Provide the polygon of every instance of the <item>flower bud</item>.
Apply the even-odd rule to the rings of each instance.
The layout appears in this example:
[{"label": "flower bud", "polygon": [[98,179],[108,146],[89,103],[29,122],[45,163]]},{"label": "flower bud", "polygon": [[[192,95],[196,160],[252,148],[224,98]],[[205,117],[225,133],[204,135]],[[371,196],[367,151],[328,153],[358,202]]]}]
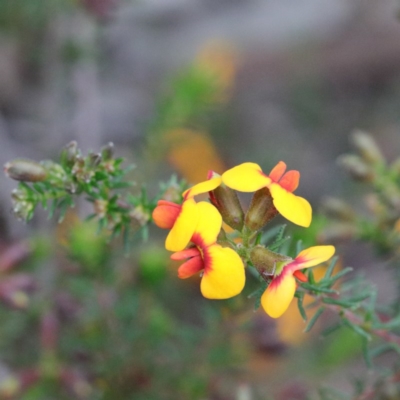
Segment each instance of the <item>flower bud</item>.
[{"label": "flower bud", "polygon": [[273,203],[272,197],[268,188],[262,188],[254,193],[248,210],[245,217],[245,224],[250,230],[255,231],[260,229],[278,214],[278,212]]},{"label": "flower bud", "polygon": [[222,183],[222,184],[212,191],[210,193],[210,199],[213,205],[217,208],[221,215],[224,222],[231,227],[238,231],[241,231],[243,227],[244,215],[237,193],[233,190]]},{"label": "flower bud", "polygon": [[263,278],[272,278],[275,272],[277,264],[281,263],[285,264],[291,260],[291,258],[271,251],[260,245],[258,245],[252,249],[250,255],[250,259],[252,263],[257,269]]},{"label": "flower bud", "polygon": [[137,228],[145,226],[146,224],[150,219],[150,215],[148,211],[144,209],[142,205],[137,205],[133,210],[129,212],[129,215],[132,221],[134,227],[138,227]]},{"label": "flower bud", "polygon": [[5,174],[12,179],[19,181],[32,182],[39,182],[45,180],[47,175],[46,169],[40,164],[36,162],[29,160],[21,159],[17,159],[12,161],[5,164],[4,169]]},{"label": "flower bud", "polygon": [[76,141],[72,141],[66,145],[62,151],[61,156],[62,161],[66,164],[66,165],[71,166],[75,163],[76,158],[79,154],[78,146]]},{"label": "flower bud", "polygon": [[91,168],[97,167],[101,162],[102,160],[102,155],[99,153],[90,153],[88,156],[88,167]]},{"label": "flower bud", "polygon": [[334,219],[344,221],[354,221],[355,217],[355,212],[347,203],[340,199],[332,197],[325,197],[322,202],[322,212]]},{"label": "flower bud", "polygon": [[355,155],[350,154],[346,154],[338,157],[338,163],[345,171],[349,173],[351,177],[355,180],[363,182],[370,182],[373,180],[374,176],[373,172],[369,166],[359,157]]},{"label": "flower bud", "polygon": [[351,134],[350,138],[354,146],[355,146],[361,157],[366,163],[371,165],[380,164],[384,163],[384,158],[380,150],[371,135],[359,130],[357,130]]},{"label": "flower bud", "polygon": [[114,151],[114,144],[111,142],[109,142],[109,143],[101,148],[101,155],[103,160],[106,161],[112,159]]},{"label": "flower bud", "polygon": [[176,184],[171,184],[162,194],[160,199],[163,200],[174,203],[178,204],[182,202],[182,189]]}]

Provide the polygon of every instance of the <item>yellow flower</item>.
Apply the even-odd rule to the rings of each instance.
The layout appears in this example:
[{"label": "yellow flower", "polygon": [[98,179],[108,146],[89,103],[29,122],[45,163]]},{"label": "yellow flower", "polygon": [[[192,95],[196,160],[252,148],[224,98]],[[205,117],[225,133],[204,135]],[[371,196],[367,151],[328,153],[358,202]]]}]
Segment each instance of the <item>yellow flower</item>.
[{"label": "yellow flower", "polygon": [[235,296],[241,292],[245,284],[245,272],[243,262],[237,253],[233,250],[229,248],[225,248],[216,243],[222,224],[222,218],[217,209],[212,205],[206,202],[200,202],[193,205],[199,218],[190,241],[193,243],[193,247],[174,253],[170,258],[174,260],[187,260],[178,268],[178,275],[182,280],[203,271],[200,288],[204,297],[211,299],[226,299]]},{"label": "yellow flower", "polygon": [[290,221],[298,225],[306,227],[310,225],[312,217],[312,210],[310,205],[307,200],[292,193],[298,187],[300,175],[299,171],[291,170],[286,172],[286,164],[281,161],[272,169],[269,175],[266,175],[258,164],[248,162],[235,167],[225,172],[222,176],[222,180],[225,185],[233,189],[244,192],[253,192],[265,187],[269,189],[273,200],[273,204],[280,214]]},{"label": "yellow flower", "polygon": [[206,181],[200,183],[185,191],[182,196],[184,200],[182,205],[177,204],[164,200],[160,200],[153,212],[153,219],[156,225],[164,229],[171,229],[166,239],[165,246],[168,251],[181,251],[187,246],[193,234],[197,224],[199,216],[194,198],[194,196],[211,191],[221,184],[221,177],[215,177]]},{"label": "yellow flower", "polygon": [[306,268],[315,266],[331,258],[335,251],[335,246],[327,245],[325,246],[317,246],[311,247],[300,252],[298,256],[294,260],[287,262],[281,262],[276,264],[276,268],[273,279],[264,293],[261,298],[261,304],[267,314],[274,318],[280,317],[288,308],[294,296],[296,289],[296,282],[295,277],[304,281],[304,277],[300,270]]}]

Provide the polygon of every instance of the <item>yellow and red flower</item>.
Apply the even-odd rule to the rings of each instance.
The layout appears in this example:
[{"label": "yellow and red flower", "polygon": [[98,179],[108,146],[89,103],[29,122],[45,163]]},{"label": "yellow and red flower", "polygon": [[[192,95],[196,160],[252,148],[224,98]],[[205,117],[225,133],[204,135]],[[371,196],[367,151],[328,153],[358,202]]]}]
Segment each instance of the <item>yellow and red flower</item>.
[{"label": "yellow and red flower", "polygon": [[273,279],[264,293],[261,298],[261,304],[267,314],[274,318],[278,318],[286,311],[294,296],[296,289],[296,282],[295,277],[303,281],[305,277],[300,270],[306,268],[310,268],[328,260],[332,257],[335,251],[335,246],[327,245],[325,246],[317,246],[311,247],[300,252],[294,260],[281,262],[276,263],[276,268]]},{"label": "yellow and red flower", "polygon": [[222,181],[220,177],[215,177],[206,181],[200,183],[187,190],[183,194],[183,201],[182,205],[164,200],[160,200],[153,212],[152,216],[156,225],[164,229],[171,229],[166,239],[165,246],[168,251],[181,251],[187,246],[193,234],[197,224],[199,216],[194,198],[194,196],[211,191],[220,185]]},{"label": "yellow and red flower", "polygon": [[194,246],[184,250],[174,253],[170,258],[174,260],[187,260],[178,268],[178,276],[183,279],[187,278],[199,272],[203,272],[200,286],[203,296],[210,299],[224,299],[232,297],[240,293],[245,285],[245,272],[243,262],[237,253],[230,248],[225,248],[216,243],[222,224],[222,218],[217,209],[209,203],[205,202],[194,203],[195,212],[198,216],[198,220],[190,240]]},{"label": "yellow and red flower", "polygon": [[253,192],[265,187],[269,189],[273,200],[273,204],[280,214],[290,221],[298,225],[306,227],[310,225],[312,217],[312,210],[310,205],[306,199],[293,194],[299,183],[300,173],[294,170],[286,171],[286,164],[281,160],[272,170],[269,175],[266,175],[258,164],[248,162],[235,167],[225,172],[222,176],[222,180],[225,185],[235,190],[246,192]]}]

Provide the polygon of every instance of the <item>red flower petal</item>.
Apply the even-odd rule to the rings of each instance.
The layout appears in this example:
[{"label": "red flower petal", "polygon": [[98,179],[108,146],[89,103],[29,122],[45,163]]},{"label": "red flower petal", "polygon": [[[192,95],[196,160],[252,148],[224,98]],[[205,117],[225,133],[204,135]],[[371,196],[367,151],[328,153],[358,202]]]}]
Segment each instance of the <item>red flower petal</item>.
[{"label": "red flower petal", "polygon": [[280,161],[271,171],[269,175],[269,178],[273,180],[271,181],[277,182],[280,180],[286,170],[286,164],[282,161]]},{"label": "red flower petal", "polygon": [[198,255],[190,259],[181,265],[178,270],[178,277],[182,279],[185,279],[203,270],[203,261],[199,253]]},{"label": "red flower petal", "polygon": [[193,247],[188,249],[187,249],[177,252],[176,252],[169,257],[173,260],[182,260],[191,258],[196,256],[200,254],[200,253],[197,247]]},{"label": "red flower petal", "polygon": [[304,282],[308,282],[308,280],[305,274],[299,270],[296,270],[293,274],[299,281]]},{"label": "red flower petal", "polygon": [[291,170],[286,173],[283,176],[279,182],[279,185],[285,189],[290,192],[292,192],[297,189],[297,188],[299,184],[300,175],[299,171],[293,170]]}]

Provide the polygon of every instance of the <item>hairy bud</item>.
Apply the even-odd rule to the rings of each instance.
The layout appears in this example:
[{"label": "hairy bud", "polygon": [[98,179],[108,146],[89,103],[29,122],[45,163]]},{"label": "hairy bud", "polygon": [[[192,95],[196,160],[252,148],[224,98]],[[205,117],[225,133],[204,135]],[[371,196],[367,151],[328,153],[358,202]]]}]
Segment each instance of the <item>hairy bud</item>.
[{"label": "hairy bud", "polygon": [[21,159],[17,159],[10,162],[7,162],[4,166],[4,171],[6,175],[12,179],[19,181],[30,182],[39,182],[45,180],[47,175],[46,169],[40,164],[36,162],[29,160]]},{"label": "hairy bud", "polygon": [[113,158],[114,148],[114,144],[111,142],[109,142],[109,143],[101,148],[101,153],[102,159],[106,161],[109,160]]},{"label": "hairy bud", "polygon": [[355,180],[363,182],[370,182],[374,179],[374,174],[370,167],[358,156],[350,154],[346,154],[338,157],[338,163],[345,171],[349,173],[351,177]]},{"label": "hairy bud", "polygon": [[291,258],[271,251],[260,245],[255,247],[251,250],[250,257],[251,262],[257,269],[263,278],[271,278],[274,274],[276,267],[277,263],[285,263],[290,262]]},{"label": "hairy bud", "polygon": [[243,227],[244,217],[244,213],[241,206],[238,196],[236,192],[222,183],[219,187],[210,192],[210,200],[220,213],[224,222],[231,227],[238,231],[241,231]]},{"label": "hairy bud", "polygon": [[76,160],[76,158],[79,154],[79,151],[78,146],[76,141],[72,141],[66,145],[62,151],[61,156],[62,162],[69,166],[73,166]]},{"label": "hairy bud", "polygon": [[366,163],[371,165],[380,164],[384,163],[384,158],[380,150],[371,135],[359,130],[353,132],[350,138],[353,144],[356,148],[362,158]]},{"label": "hairy bud", "polygon": [[245,217],[245,224],[250,230],[255,231],[260,229],[277,215],[278,213],[273,203],[272,197],[268,188],[262,188],[254,193],[248,210]]}]

